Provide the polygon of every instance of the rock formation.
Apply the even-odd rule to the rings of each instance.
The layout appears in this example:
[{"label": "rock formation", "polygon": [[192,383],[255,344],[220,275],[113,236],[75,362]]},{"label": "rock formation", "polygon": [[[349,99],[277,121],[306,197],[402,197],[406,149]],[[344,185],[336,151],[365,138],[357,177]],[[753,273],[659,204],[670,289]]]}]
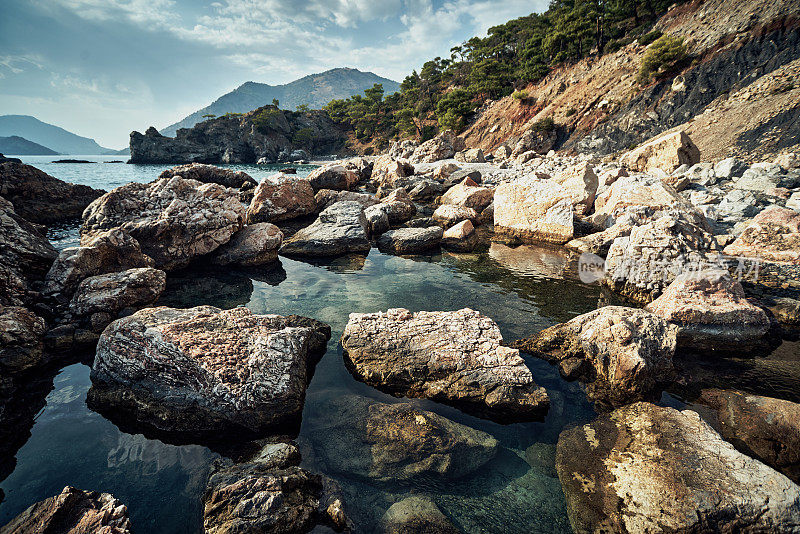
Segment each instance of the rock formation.
[{"label": "rock formation", "polygon": [[312,257],[325,257],[338,256],[350,253],[367,253],[371,247],[368,237],[369,233],[369,227],[364,214],[364,208],[356,201],[344,201],[335,203],[321,212],[316,221],[309,226],[300,230],[283,243],[279,253],[289,256]]}]

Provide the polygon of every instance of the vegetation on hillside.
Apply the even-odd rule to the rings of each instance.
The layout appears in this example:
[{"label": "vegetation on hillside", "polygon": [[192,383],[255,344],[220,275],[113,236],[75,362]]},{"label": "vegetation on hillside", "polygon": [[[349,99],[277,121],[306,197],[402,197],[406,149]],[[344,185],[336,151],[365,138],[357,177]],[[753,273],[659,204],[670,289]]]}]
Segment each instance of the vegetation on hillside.
[{"label": "vegetation on hillside", "polygon": [[[662,39],[658,33],[648,32],[655,21],[676,0],[552,0],[547,11],[541,14],[533,14],[490,28],[485,38],[474,37],[451,49],[451,58],[435,58],[404,79],[398,92],[384,98],[380,83],[360,94],[346,99],[331,101],[325,108],[333,120],[351,129],[358,141],[376,140],[379,146],[395,138],[408,136],[423,140],[430,138],[440,129],[463,129],[476,109],[487,101],[509,95],[517,91],[516,99],[527,103],[523,89],[527,84],[539,81],[556,65],[577,61],[591,54],[601,55],[607,51],[613,51],[639,38],[641,43],[656,46]],[[656,54],[665,62],[652,64],[647,77],[673,64],[674,42]]]}]

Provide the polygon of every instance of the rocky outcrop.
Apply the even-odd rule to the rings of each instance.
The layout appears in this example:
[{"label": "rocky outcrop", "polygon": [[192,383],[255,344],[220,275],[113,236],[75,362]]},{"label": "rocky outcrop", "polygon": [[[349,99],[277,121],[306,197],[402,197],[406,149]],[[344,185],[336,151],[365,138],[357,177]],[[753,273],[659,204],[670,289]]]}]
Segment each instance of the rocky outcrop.
[{"label": "rocky outcrop", "polygon": [[359,175],[355,172],[346,168],[342,165],[335,164],[318,167],[311,172],[306,178],[310,183],[315,192],[324,189],[343,191],[350,190],[359,180]]},{"label": "rocky outcrop", "polygon": [[682,165],[693,165],[700,162],[700,151],[685,132],[679,131],[654,138],[620,157],[620,163],[631,170],[643,172],[652,171],[657,168],[666,173],[670,173]]},{"label": "rocky outcrop", "polygon": [[132,183],[115,189],[94,201],[85,211],[81,231],[81,244],[90,244],[100,233],[116,228],[123,229],[139,242],[143,252],[153,259],[156,267],[166,270],[172,270],[187,266],[194,258],[210,253],[229,240],[233,234],[241,229],[245,216],[245,207],[239,200],[237,191],[217,184],[205,184],[175,176],[158,180],[150,184]]},{"label": "rocky outcrop", "polygon": [[436,226],[423,228],[402,228],[385,232],[378,238],[377,243],[379,249],[383,252],[398,254],[411,254],[420,253],[438,247],[443,235],[442,227]]},{"label": "rocky outcrop", "polygon": [[712,389],[703,391],[700,400],[715,409],[721,435],[743,453],[760,460],[780,471],[795,482],[800,481],[800,405],[789,401],[755,395],[739,391]]},{"label": "rocky outcrop", "polygon": [[563,244],[571,240],[574,232],[573,219],[573,209],[570,195],[563,187],[554,181],[531,176],[498,185],[494,195],[494,228],[496,234],[525,242],[544,242]]},{"label": "rocky outcrop", "polygon": [[558,440],[556,466],[566,499],[569,518],[574,532],[793,532],[800,529],[800,487],[773,469],[742,454],[724,440],[692,410],[680,411],[647,403],[637,403],[619,409],[588,424],[563,431]]},{"label": "rocky outcrop", "polygon": [[215,183],[229,188],[248,189],[252,189],[258,184],[250,175],[242,171],[235,171],[231,169],[222,168],[211,165],[193,163],[191,164],[180,165],[164,171],[159,175],[159,179],[168,178],[179,176],[185,179],[195,180],[202,183]]},{"label": "rocky outcrop", "polygon": [[128,534],[132,532],[127,507],[110,494],[86,491],[67,486],[60,494],[37,503],[31,506],[0,529],[1,534],[51,533],[85,534]]},{"label": "rocky outcrop", "polygon": [[673,377],[672,359],[675,353],[677,329],[659,317],[643,310],[616,306],[607,306],[600,309],[577,317],[566,323],[548,328],[530,338],[514,342],[510,346],[557,364],[562,377],[584,381],[587,396],[601,408],[615,407],[640,400],[658,398],[663,388]]},{"label": "rocky outcrop", "polygon": [[312,257],[325,257],[338,256],[350,253],[367,253],[371,247],[368,237],[369,233],[369,228],[362,205],[354,201],[345,201],[335,203],[321,212],[316,221],[309,226],[298,231],[289,239],[284,242],[279,253],[289,256]]},{"label": "rocky outcrop", "polygon": [[18,306],[6,306],[0,305],[0,372],[10,374],[22,372],[35,368],[43,363],[43,339],[46,329],[44,320],[25,308]]},{"label": "rocky outcrop", "polygon": [[425,479],[449,480],[472,473],[494,457],[499,447],[497,440],[485,433],[457,423],[434,413],[416,408],[408,404],[386,404],[353,395],[345,395],[327,403],[327,409],[306,423],[315,430],[309,435],[315,452],[329,471],[380,482],[394,482]]},{"label": "rocky outcrop", "polygon": [[71,184],[55,178],[32,166],[20,163],[6,162],[0,164],[0,196],[11,202],[19,216],[33,223],[47,224],[81,216],[84,209],[94,200],[106,192],[83,185]]},{"label": "rocky outcrop", "polygon": [[92,372],[92,386],[88,397],[90,405],[114,420],[121,420],[169,440],[184,441],[223,442],[230,439],[245,440],[261,437],[272,430],[295,427],[299,422],[310,372],[330,335],[329,326],[309,319],[294,316],[256,315],[242,307],[224,311],[209,305],[183,310],[164,307],[149,308],[114,322],[101,335]]},{"label": "rocky outcrop", "polygon": [[688,272],[677,276],[674,282],[668,286],[662,295],[647,305],[646,309],[678,327],[678,346],[713,351],[735,351],[744,350],[760,343],[770,327],[770,320],[762,309],[749,302],[740,283],[732,279],[726,270],[706,270],[698,272]]},{"label": "rocky outcrop", "polygon": [[293,219],[314,213],[317,208],[313,189],[309,181],[280,173],[266,178],[257,186],[252,200],[247,210],[246,219],[248,224],[263,222],[276,222]]},{"label": "rocky outcrop", "polygon": [[341,340],[346,364],[355,376],[368,384],[396,395],[427,398],[462,408],[494,419],[531,420],[545,413],[550,403],[546,391],[537,385],[517,350],[501,346],[502,338],[498,327],[491,319],[469,309],[452,312],[411,312],[401,308],[370,314],[351,314]]},{"label": "rocky outcrop", "polygon": [[241,230],[234,234],[229,241],[215,250],[210,258],[213,265],[234,265],[244,267],[250,267],[262,265],[276,261],[278,256],[278,251],[283,241],[283,234],[277,226],[266,222],[247,225]]},{"label": "rocky outcrop", "polygon": [[460,532],[431,500],[421,496],[413,495],[393,504],[386,512],[381,519],[382,532],[389,534],[456,534]]}]

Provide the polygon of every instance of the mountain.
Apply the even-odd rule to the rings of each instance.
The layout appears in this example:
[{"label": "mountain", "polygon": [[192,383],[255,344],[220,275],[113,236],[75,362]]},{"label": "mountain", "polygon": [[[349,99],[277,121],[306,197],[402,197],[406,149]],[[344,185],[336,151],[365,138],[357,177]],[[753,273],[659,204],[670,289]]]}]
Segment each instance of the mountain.
[{"label": "mountain", "polygon": [[204,120],[203,115],[212,114],[219,117],[227,113],[245,113],[267,104],[271,104],[273,99],[278,99],[281,109],[293,110],[304,104],[313,109],[320,109],[332,100],[345,98],[358,94],[378,83],[382,83],[386,95],[398,91],[400,83],[379,76],[373,73],[350,68],[335,68],[322,73],[309,75],[284,85],[271,85],[253,82],[246,82],[236,89],[222,96],[206,107],[193,113],[182,120],[161,130],[162,135],[174,136],[178,128],[189,128]]},{"label": "mountain", "polygon": [[46,147],[18,136],[10,136],[6,137],[0,137],[0,153],[8,155],[57,155],[57,152]]},{"label": "mountain", "polygon": [[0,136],[19,136],[25,139],[49,148],[62,154],[87,155],[93,155],[114,153],[115,151],[101,146],[93,139],[77,135],[64,129],[41,121],[32,116],[24,115],[2,115],[0,119]]}]

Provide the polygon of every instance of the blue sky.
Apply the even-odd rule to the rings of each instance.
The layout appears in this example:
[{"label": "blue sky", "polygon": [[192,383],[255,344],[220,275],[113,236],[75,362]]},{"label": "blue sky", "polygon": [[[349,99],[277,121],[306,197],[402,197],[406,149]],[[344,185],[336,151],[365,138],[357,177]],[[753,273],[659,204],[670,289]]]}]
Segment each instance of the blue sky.
[{"label": "blue sky", "polygon": [[222,0],[214,2],[167,0],[0,0],[0,114],[27,114],[97,140],[101,145],[116,148],[127,146],[130,130],[142,131],[151,125],[161,128],[202,107],[248,80],[278,85],[312,73],[343,66],[367,70],[399,81],[412,70],[434,56],[449,56],[449,48],[474,35],[484,35],[488,27],[547,7],[547,0],[447,0],[318,0],[296,1],[264,0]]}]

